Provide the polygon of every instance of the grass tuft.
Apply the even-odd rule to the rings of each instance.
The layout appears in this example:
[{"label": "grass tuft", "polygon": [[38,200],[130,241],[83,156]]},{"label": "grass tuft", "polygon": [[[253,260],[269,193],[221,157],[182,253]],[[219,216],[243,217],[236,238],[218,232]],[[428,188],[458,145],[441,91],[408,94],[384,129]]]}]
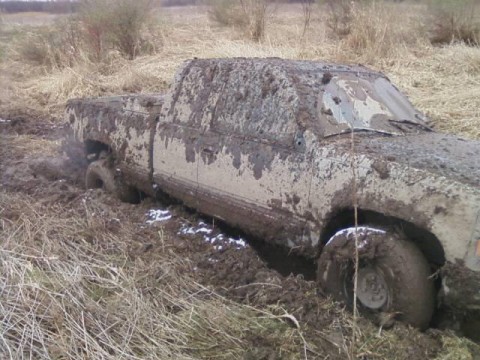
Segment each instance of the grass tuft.
[{"label": "grass tuft", "polygon": [[209,14],[210,19],[218,24],[242,30],[247,36],[250,39],[257,42],[263,39],[265,35],[265,31],[267,20],[271,15],[269,9],[271,6],[267,0],[237,0],[233,1],[229,0],[211,0]]}]

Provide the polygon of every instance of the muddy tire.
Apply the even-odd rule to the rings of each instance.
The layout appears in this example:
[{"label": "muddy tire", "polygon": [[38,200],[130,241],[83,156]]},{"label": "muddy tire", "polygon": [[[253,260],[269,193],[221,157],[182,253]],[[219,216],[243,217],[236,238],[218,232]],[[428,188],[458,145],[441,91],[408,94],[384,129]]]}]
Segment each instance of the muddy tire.
[{"label": "muddy tire", "polygon": [[133,203],[139,203],[139,194],[136,189],[125,184],[118,176],[116,177],[113,169],[110,164],[111,160],[107,158],[102,159],[91,162],[87,169],[85,179],[85,185],[87,189],[98,188],[102,188],[106,191],[114,195],[124,202]]},{"label": "muddy tire", "polygon": [[[407,240],[404,236],[376,229],[366,228],[359,228],[358,233],[359,268],[357,286],[357,305],[360,312],[373,320],[379,325],[386,327],[391,326],[395,320],[399,320],[421,329],[428,329],[434,310],[436,293],[429,265],[424,256],[414,243]],[[352,309],[354,296],[353,292],[354,274],[355,242],[354,227],[339,232],[327,243],[319,260],[318,269],[318,278],[319,286],[325,291],[333,295],[336,300],[343,301]]]}]

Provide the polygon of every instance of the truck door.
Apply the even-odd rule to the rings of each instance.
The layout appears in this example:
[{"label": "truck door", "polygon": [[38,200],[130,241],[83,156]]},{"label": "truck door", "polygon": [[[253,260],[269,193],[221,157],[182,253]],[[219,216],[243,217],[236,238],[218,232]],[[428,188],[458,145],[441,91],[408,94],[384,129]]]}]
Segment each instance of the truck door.
[{"label": "truck door", "polygon": [[304,234],[305,212],[308,207],[308,199],[312,173],[310,164],[312,160],[310,152],[307,148],[303,132],[295,121],[294,109],[288,108],[288,99],[291,95],[287,89],[278,90],[281,86],[282,79],[281,74],[273,74],[267,69],[249,69],[230,67],[222,68],[220,63],[210,82],[211,90],[205,106],[211,110],[202,117],[201,126],[203,130],[201,139],[198,144],[200,153],[198,167],[198,207],[201,212],[223,219],[232,225],[240,227],[264,239],[286,244],[291,246],[300,245]]}]

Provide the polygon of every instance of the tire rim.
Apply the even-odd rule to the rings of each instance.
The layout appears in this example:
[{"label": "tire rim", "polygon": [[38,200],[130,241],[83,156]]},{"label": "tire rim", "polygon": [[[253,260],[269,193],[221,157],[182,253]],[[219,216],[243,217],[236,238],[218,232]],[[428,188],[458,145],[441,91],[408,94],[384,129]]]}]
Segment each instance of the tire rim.
[{"label": "tire rim", "polygon": [[383,307],[388,303],[389,295],[388,286],[382,273],[379,269],[372,266],[368,266],[359,269],[357,281],[357,297],[363,306],[373,310],[377,310]]}]

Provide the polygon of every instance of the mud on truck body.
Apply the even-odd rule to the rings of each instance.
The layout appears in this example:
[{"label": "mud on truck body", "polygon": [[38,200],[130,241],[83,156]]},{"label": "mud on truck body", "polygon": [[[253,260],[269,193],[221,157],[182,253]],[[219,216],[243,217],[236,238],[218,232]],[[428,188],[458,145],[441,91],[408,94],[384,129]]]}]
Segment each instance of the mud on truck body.
[{"label": "mud on truck body", "polygon": [[[277,59],[205,59],[187,61],[178,71],[167,95],[146,95],[70,100],[66,108],[66,119],[70,126],[70,140],[89,163],[86,176],[86,187],[104,187],[126,201],[135,201],[139,191],[155,197],[160,191],[207,215],[217,218],[262,240],[287,247],[318,262],[317,280],[319,287],[350,306],[353,302],[353,283],[355,243],[359,254],[357,299],[360,311],[377,320],[384,313],[394,313],[398,319],[421,328],[428,327],[435,308],[441,303],[455,308],[480,310],[480,143],[432,131],[423,117],[385,76],[364,67]],[[356,228],[354,202],[358,210]]]}]

